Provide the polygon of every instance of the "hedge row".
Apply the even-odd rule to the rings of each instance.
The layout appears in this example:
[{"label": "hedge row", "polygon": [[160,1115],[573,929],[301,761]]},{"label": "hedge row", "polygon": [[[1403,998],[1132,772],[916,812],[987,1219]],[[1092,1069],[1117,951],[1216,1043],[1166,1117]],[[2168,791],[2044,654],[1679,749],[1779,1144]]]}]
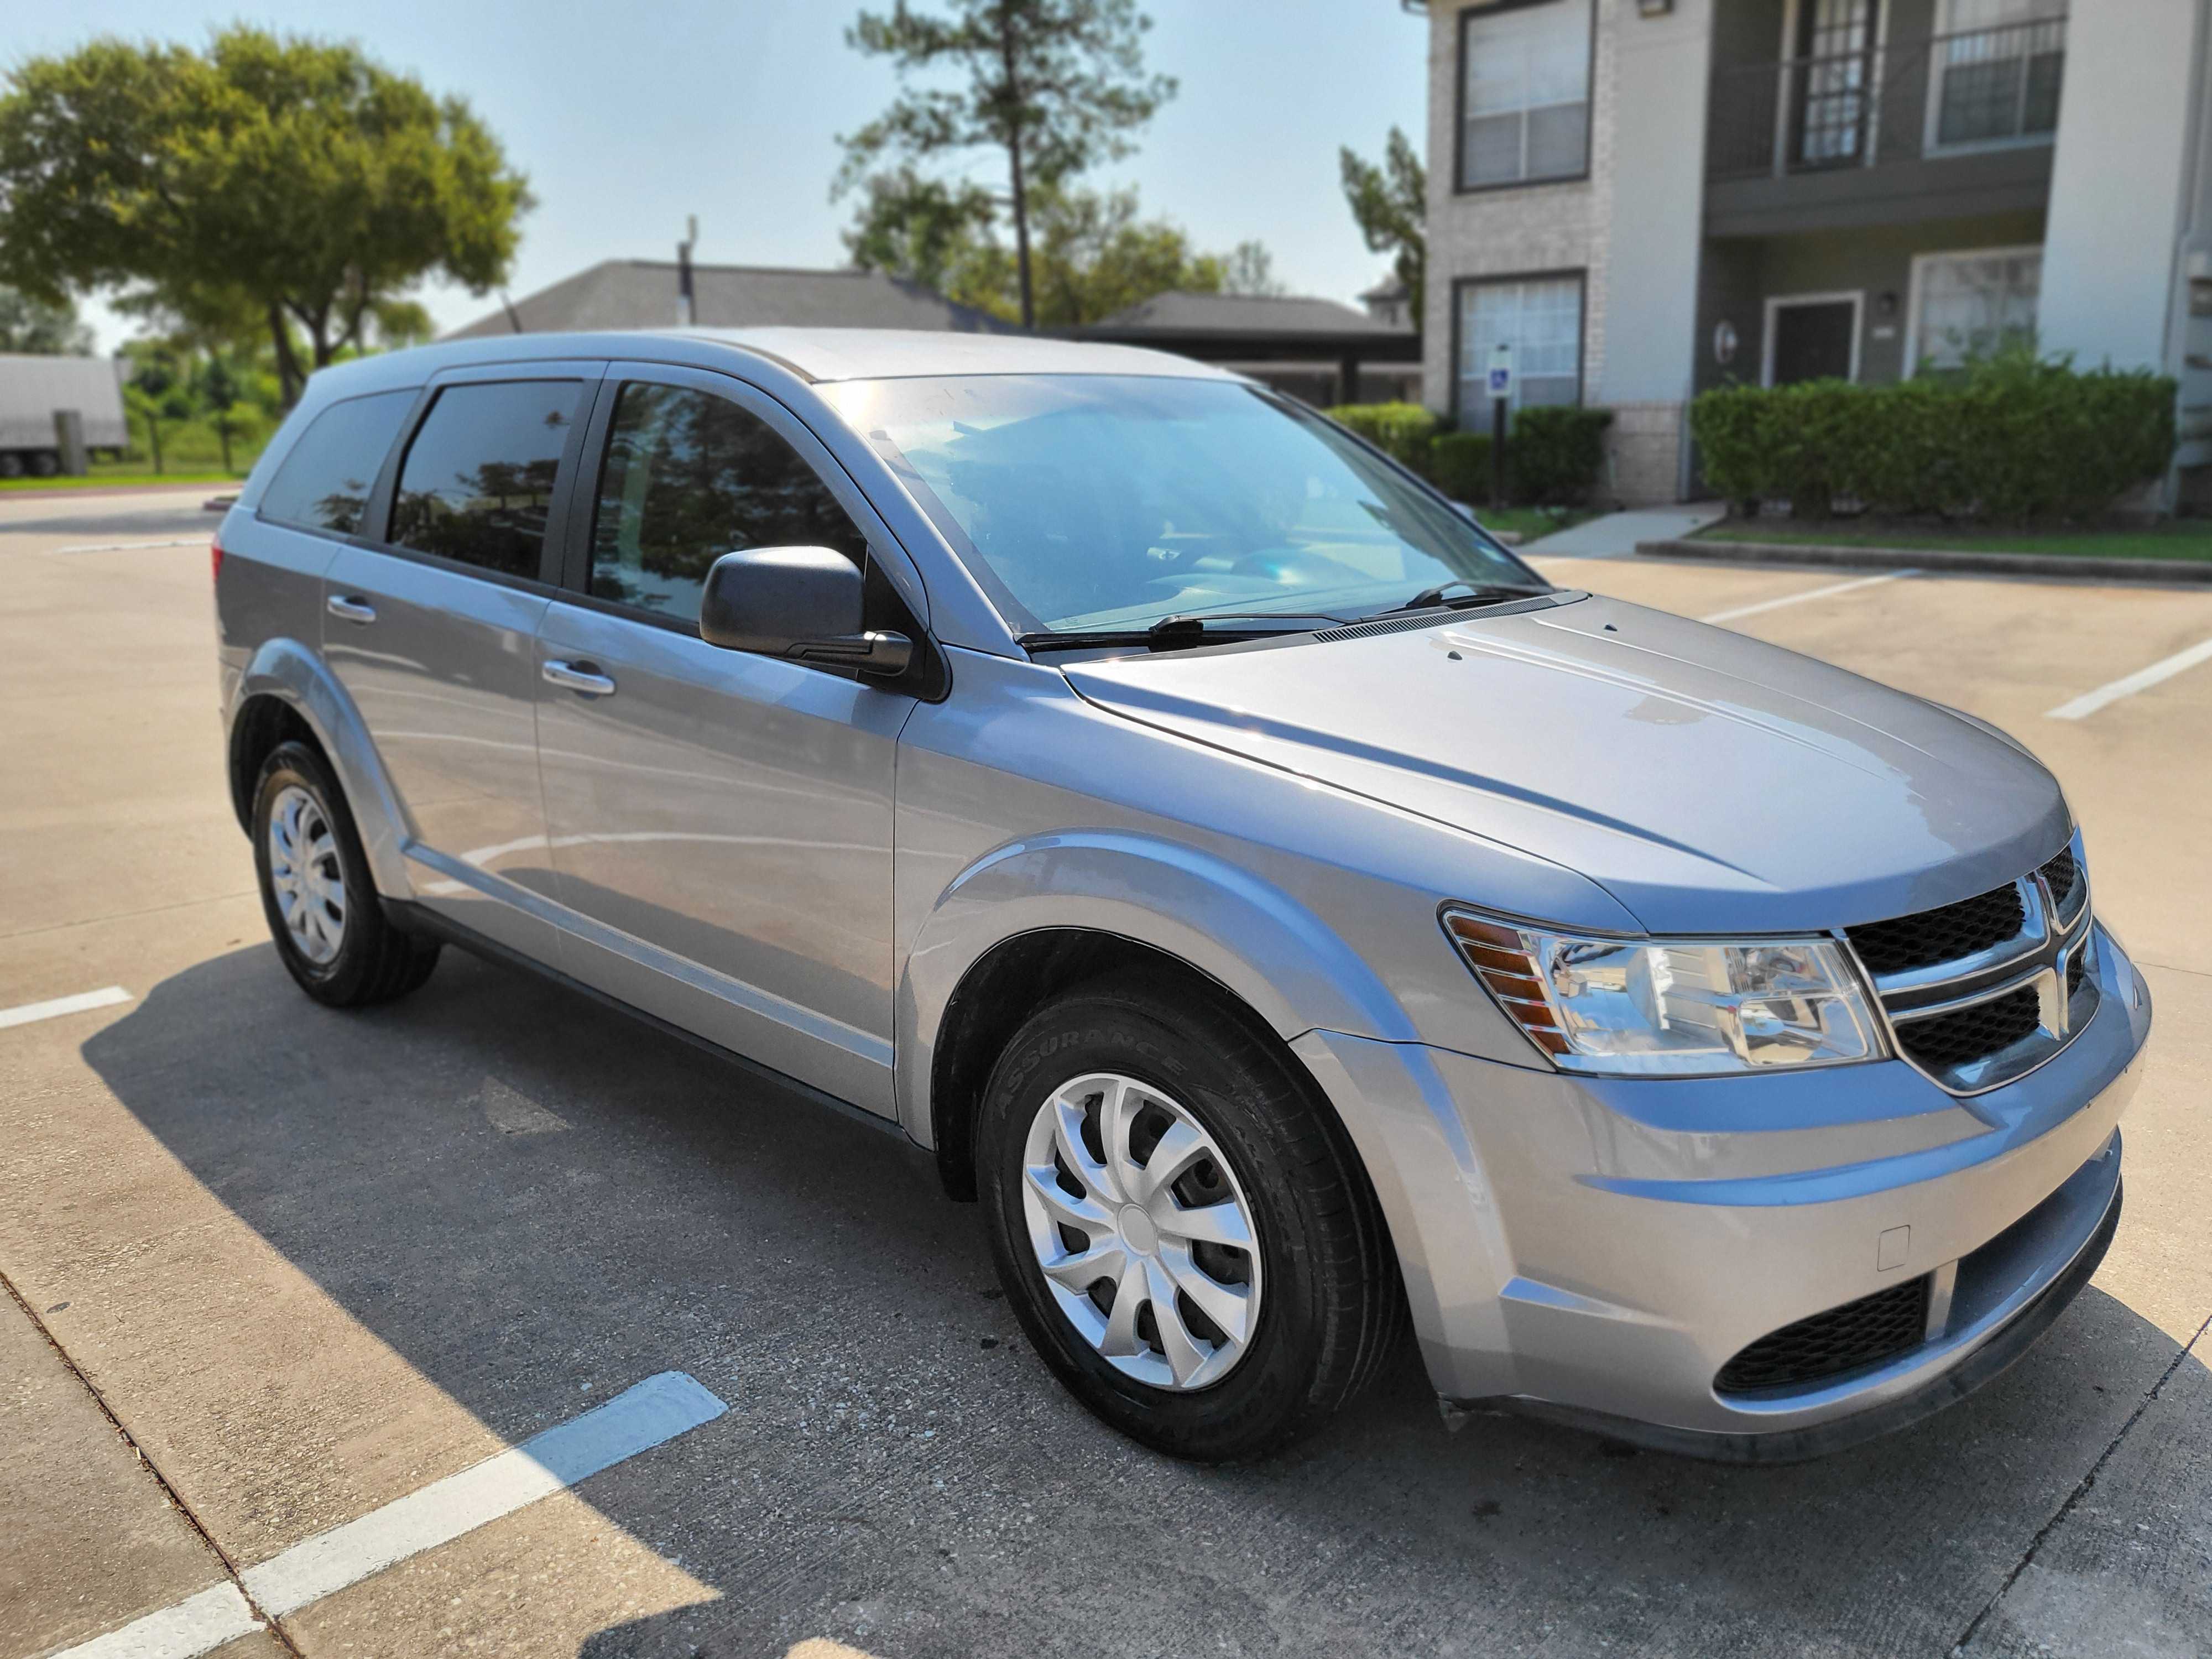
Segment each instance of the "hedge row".
[{"label": "hedge row", "polygon": [[[1603,434],[1612,420],[1612,411],[1570,406],[1543,406],[1523,409],[1513,417],[1507,441],[1505,489],[1510,501],[1516,505],[1572,506],[1586,501],[1596,485],[1603,461]],[[1487,501],[1492,489],[1491,440],[1488,433],[1452,430],[1431,411],[1413,404],[1342,405],[1328,410],[1331,417],[1360,434],[1458,501]]]},{"label": "hedge row", "polygon": [[1715,493],[1741,505],[1787,501],[1795,517],[1823,517],[1845,498],[1882,514],[1973,516],[2010,521],[2091,518],[2166,468],[2175,450],[2175,380],[2143,372],[2075,372],[2063,363],[2039,362],[2022,352],[1977,363],[1960,374],[1931,375],[1878,387],[1827,380],[1773,388],[1730,387],[1708,391],[1693,400],[1690,415],[1705,478]]}]

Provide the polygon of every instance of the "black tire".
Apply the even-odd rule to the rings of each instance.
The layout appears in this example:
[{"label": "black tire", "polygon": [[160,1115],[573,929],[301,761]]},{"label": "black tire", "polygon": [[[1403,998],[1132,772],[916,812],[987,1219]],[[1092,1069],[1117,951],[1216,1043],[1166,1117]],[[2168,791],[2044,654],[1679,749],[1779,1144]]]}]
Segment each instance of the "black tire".
[{"label": "black tire", "polygon": [[[1359,1390],[1403,1340],[1407,1310],[1394,1253],[1370,1183],[1334,1113],[1270,1030],[1223,998],[1170,994],[1134,976],[1116,975],[1077,988],[1037,1012],[1013,1036],[994,1067],[976,1122],[975,1162],[984,1214],[998,1272],[1030,1342],[1073,1393],[1103,1420],[1153,1449],[1207,1463],[1261,1457],[1317,1430]],[[1150,1386],[1109,1364],[1054,1301],[1029,1237],[1021,1194],[1025,1142],[1036,1111],[1064,1082],[1091,1072],[1122,1073],[1164,1093],[1188,1111],[1221,1149],[1253,1212],[1264,1293],[1245,1355],[1212,1386],[1182,1392]]]},{"label": "black tire", "polygon": [[[251,822],[258,879],[264,910],[279,954],[292,977],[312,999],[335,1007],[359,1007],[390,1000],[417,989],[430,976],[439,956],[440,942],[405,933],[391,924],[377,901],[374,883],[348,805],[319,754],[307,744],[289,740],[277,746],[264,763],[256,787]],[[338,948],[329,961],[317,963],[301,949],[288,927],[272,882],[270,822],[277,803],[288,788],[305,791],[328,820],[345,897]]]}]

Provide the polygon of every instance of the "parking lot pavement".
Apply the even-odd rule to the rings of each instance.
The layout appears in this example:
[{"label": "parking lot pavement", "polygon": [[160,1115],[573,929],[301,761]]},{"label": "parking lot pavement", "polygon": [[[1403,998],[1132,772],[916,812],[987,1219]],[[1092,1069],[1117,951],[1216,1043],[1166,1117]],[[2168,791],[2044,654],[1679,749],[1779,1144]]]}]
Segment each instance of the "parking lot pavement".
[{"label": "parking lot pavement", "polygon": [[[2014,731],[2052,762],[2085,823],[2100,908],[2146,963],[2160,1018],[2131,1117],[2127,1218],[2095,1284],[2014,1371],[1964,1404],[1893,1438],[1812,1465],[1752,1471],[1688,1462],[1510,1419],[1446,1433],[1411,1356],[1319,1440],[1261,1466],[1210,1471],[1167,1462],[1118,1438],[1073,1406],[1024,1346],[995,1288],[977,1222],[890,1135],[816,1109],[590,1002],[449,952],[423,994],[370,1014],[337,1015],[299,997],[268,945],[220,775],[203,516],[108,500],[0,510],[0,1012],[117,988],[124,999],[0,1026],[0,1659],[48,1654],[201,1595],[290,1582],[332,1528],[430,1516],[436,1541],[386,1565],[356,1528],[349,1578],[222,1654],[785,1655],[1095,1654],[1667,1654],[2201,1653],[2212,1646],[2212,1380],[2204,1372],[2212,1249],[2201,1176],[2212,1164],[2212,878],[2203,862],[2212,664],[2063,721],[2047,711],[2212,635],[2212,595],[1914,578],[1759,610],[1728,623],[1964,707]],[[465,1498],[490,1458],[671,1371],[721,1405],[536,1502]],[[1547,562],[1554,578],[1700,616],[1835,586],[1816,573]]]}]

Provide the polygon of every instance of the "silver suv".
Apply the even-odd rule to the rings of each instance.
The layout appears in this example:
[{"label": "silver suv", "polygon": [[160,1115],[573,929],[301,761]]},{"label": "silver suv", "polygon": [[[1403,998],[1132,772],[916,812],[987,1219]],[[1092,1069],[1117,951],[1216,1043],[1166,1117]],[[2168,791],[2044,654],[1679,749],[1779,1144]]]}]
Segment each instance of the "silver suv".
[{"label": "silver suv", "polygon": [[2094,914],[2081,838],[2053,776],[1984,723],[1734,634],[1549,584],[1419,480],[1321,416],[1239,378],[1166,356],[1021,337],[763,330],[514,337],[386,356],[319,374],[222,522],[214,560],[229,780],[281,956],[310,997],[351,1007],[421,988],[445,941],[538,970],[720,1049],[929,1148],[952,1195],[979,1200],[1000,1275],[1035,1349],[1093,1412],[1153,1447],[1203,1460],[1258,1455],[1324,1422],[1413,1331],[1446,1414],[1510,1407],[1705,1456],[1802,1457],[1917,1419],[2001,1370],[2058,1316],[2105,1252],[2120,1212],[2118,1119],[2151,1018],[2145,984]]}]

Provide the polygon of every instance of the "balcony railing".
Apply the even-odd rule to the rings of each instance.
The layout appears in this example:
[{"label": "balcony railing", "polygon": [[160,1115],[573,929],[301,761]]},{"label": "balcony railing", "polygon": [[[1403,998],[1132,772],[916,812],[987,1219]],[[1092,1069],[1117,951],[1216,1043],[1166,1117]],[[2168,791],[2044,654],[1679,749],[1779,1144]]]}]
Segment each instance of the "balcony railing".
[{"label": "balcony railing", "polygon": [[1789,60],[1714,69],[1708,144],[1708,177],[1718,180],[1881,165],[2005,144],[2048,140],[2056,128],[2063,65],[2066,18],[2060,16]]}]

